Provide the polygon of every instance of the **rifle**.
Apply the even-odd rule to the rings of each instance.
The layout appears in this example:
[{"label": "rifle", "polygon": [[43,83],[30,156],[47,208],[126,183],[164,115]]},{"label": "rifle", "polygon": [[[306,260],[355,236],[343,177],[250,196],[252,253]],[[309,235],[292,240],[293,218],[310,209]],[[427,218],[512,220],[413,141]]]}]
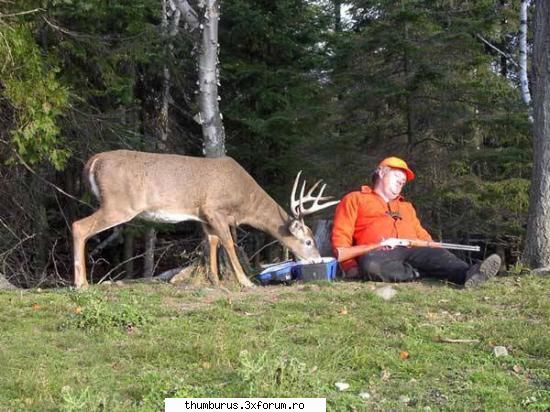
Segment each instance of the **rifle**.
[{"label": "rifle", "polygon": [[355,258],[373,250],[381,249],[385,247],[390,247],[392,248],[400,246],[405,247],[438,247],[448,249],[471,251],[480,251],[480,246],[473,246],[449,243],[431,241],[390,238],[384,240],[378,244],[360,245],[348,247],[339,247],[336,251],[336,257],[339,263],[341,262]]}]

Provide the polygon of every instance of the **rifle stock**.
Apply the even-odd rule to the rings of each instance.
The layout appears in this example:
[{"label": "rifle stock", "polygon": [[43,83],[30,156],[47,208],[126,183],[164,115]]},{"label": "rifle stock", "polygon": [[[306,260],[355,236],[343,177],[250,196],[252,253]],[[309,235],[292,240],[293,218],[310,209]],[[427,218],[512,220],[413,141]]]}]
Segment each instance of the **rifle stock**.
[{"label": "rifle stock", "polygon": [[[412,247],[436,247],[448,249],[471,251],[480,251],[480,246],[473,246],[439,242],[422,240],[396,239],[387,239],[395,241],[395,246]],[[367,245],[359,245],[348,247],[340,247],[336,249],[337,261],[340,262],[353,259],[374,250],[384,247],[384,245],[378,244],[371,244]]]},{"label": "rifle stock", "polygon": [[348,247],[340,247],[336,249],[336,257],[338,262],[342,262],[344,261],[353,259],[369,252],[377,249],[381,247],[380,245],[377,244],[373,245],[359,245]]}]

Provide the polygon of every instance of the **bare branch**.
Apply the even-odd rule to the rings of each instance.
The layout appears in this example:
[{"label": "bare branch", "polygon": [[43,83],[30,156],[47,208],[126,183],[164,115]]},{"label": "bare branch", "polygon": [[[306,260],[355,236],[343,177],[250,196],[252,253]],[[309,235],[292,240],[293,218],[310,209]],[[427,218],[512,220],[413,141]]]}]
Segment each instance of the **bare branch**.
[{"label": "bare branch", "polygon": [[515,67],[519,67],[519,64],[512,58],[510,54],[506,53],[498,48],[487,40],[482,36],[480,34],[476,34],[476,37],[479,39],[485,44],[494,50],[508,59]]},{"label": "bare branch", "polygon": [[40,8],[36,8],[36,9],[25,11],[14,13],[8,14],[4,14],[0,13],[0,19],[5,18],[15,17],[24,15],[33,14],[41,11],[45,11],[45,9]]},{"label": "bare branch", "polygon": [[[168,34],[173,37],[174,36],[178,33],[180,18],[181,20],[181,12],[180,8],[176,7],[173,0],[169,0],[168,2],[171,12],[173,13],[172,16],[169,26]],[[168,12],[166,12],[167,16]]]},{"label": "bare branch", "polygon": [[[30,172],[34,175],[41,181],[46,184],[52,187],[59,192],[73,200],[74,200],[84,205],[88,206],[92,208],[92,205],[79,199],[68,193],[53,183],[47,180],[34,171],[14,149],[10,147],[13,153],[17,158],[20,163]],[[3,143],[9,147],[10,146],[8,142],[2,139],[0,142]]]},{"label": "bare branch", "polygon": [[458,339],[450,338],[439,336],[435,337],[435,341],[445,343],[478,343],[481,342],[477,339]]},{"label": "bare branch", "polygon": [[174,0],[176,6],[182,14],[185,21],[189,27],[189,31],[193,31],[199,28],[199,20],[197,12],[193,9],[187,0]]}]

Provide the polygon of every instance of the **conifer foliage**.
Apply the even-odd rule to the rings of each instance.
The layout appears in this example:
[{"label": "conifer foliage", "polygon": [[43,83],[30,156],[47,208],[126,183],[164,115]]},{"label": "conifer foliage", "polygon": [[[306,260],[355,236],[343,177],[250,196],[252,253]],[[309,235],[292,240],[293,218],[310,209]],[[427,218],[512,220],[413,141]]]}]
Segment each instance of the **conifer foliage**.
[{"label": "conifer foliage", "polygon": [[[394,0],[238,0],[234,1],[168,0],[107,1],[100,0],[0,1],[0,130],[3,182],[0,210],[0,269],[17,284],[26,286],[71,279],[70,222],[89,213],[90,202],[79,176],[83,163],[92,153],[117,148],[203,155],[207,147],[200,97],[207,77],[219,95],[214,96],[221,142],[211,153],[232,155],[284,206],[296,171],[325,179],[342,194],[364,183],[379,158],[391,154],[405,156],[418,173],[408,192],[433,235],[447,241],[471,241],[501,252],[512,264],[523,250],[529,202],[532,216],[546,208],[537,206],[537,198],[544,198],[543,157],[534,157],[534,181],[543,184],[528,197],[533,159],[528,107],[521,101],[520,84],[525,87],[525,73],[519,71],[520,2],[509,0],[450,1]],[[108,274],[112,277],[141,273],[144,229],[132,224],[120,236],[92,240],[90,248],[97,248],[94,263],[98,277],[126,259],[134,263]],[[198,28],[205,28],[205,5],[219,6],[218,43],[209,58],[219,72],[202,73],[200,41],[191,26],[194,17]],[[157,272],[180,265],[179,239],[195,230],[186,226],[173,232],[160,230]],[[520,38],[529,53],[535,32],[535,56],[545,56],[547,45],[539,39],[547,2],[526,3],[528,33]],[[541,59],[534,61],[536,77],[528,84],[534,96],[536,149],[544,153],[544,79],[537,67]],[[531,240],[527,255],[531,257],[547,247]],[[528,259],[533,264],[548,264],[545,258]],[[532,20],[536,9],[538,28]]]}]

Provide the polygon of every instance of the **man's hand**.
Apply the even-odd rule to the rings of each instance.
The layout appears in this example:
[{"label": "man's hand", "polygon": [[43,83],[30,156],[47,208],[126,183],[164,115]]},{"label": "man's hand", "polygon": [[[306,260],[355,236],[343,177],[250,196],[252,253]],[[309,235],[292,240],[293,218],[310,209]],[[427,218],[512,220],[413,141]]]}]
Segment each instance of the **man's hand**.
[{"label": "man's hand", "polygon": [[394,238],[389,238],[380,242],[380,246],[384,249],[393,249],[396,247],[403,246],[407,247],[410,246],[410,241],[402,239]]}]

